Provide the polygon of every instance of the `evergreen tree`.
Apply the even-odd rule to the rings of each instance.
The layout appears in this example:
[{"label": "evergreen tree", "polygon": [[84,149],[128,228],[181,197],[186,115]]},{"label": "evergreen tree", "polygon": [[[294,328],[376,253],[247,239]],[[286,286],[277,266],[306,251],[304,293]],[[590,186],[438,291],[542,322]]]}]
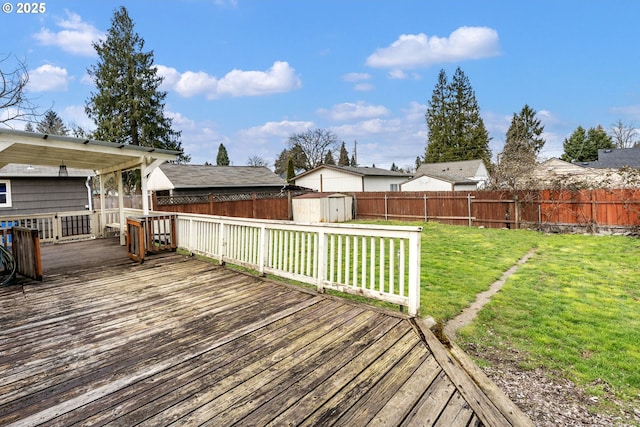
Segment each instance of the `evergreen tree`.
[{"label": "evergreen tree", "polygon": [[452,161],[482,159],[489,165],[491,154],[489,147],[489,136],[483,122],[474,92],[468,79],[459,66],[449,84],[445,71],[441,70],[426,113],[426,120],[429,131],[428,143],[424,158],[425,163],[434,163]]},{"label": "evergreen tree", "polygon": [[598,160],[598,149],[609,149],[616,148],[610,136],[606,132],[603,127],[599,125],[595,128],[590,128],[587,132],[581,125],[571,134],[569,138],[565,138],[563,145],[564,152],[561,156],[562,160],[570,162],[589,162]]},{"label": "evergreen tree", "polygon": [[355,157],[355,153],[354,155],[352,155],[350,163],[350,166],[355,167],[357,167],[357,162]]},{"label": "evergreen tree", "polygon": [[340,150],[339,158],[338,163],[339,166],[349,166],[350,162],[348,153],[343,140]]},{"label": "evergreen tree", "polygon": [[327,165],[336,165],[335,160],[331,151],[332,150],[329,150],[326,155],[323,163]]},{"label": "evergreen tree", "polygon": [[422,158],[421,156],[417,156],[415,162],[415,166],[416,172],[418,168],[424,163]]},{"label": "evergreen tree", "polygon": [[230,160],[226,149],[224,145],[222,143],[219,145],[216,163],[219,166],[229,166],[230,164]]},{"label": "evergreen tree", "polygon": [[290,149],[284,149],[280,154],[276,160],[274,165],[276,174],[281,175],[286,173],[288,168],[289,159],[293,160],[294,170],[299,169],[304,169],[306,162],[306,157],[299,146],[295,146]]},{"label": "evergreen tree", "polygon": [[25,126],[24,130],[28,132],[35,132],[35,130],[31,122],[28,122]]},{"label": "evergreen tree", "polygon": [[45,114],[42,120],[37,124],[36,131],[41,134],[58,135],[68,135],[68,130],[64,124],[62,120],[53,110],[48,110]]},{"label": "evergreen tree", "polygon": [[544,128],[540,120],[536,118],[536,112],[526,104],[518,114],[513,114],[511,124],[506,134],[505,146],[499,159],[499,163],[494,172],[494,182],[500,187],[515,189],[528,185],[523,180],[537,164],[537,156],[546,142],[542,136]]},{"label": "evergreen tree", "polygon": [[286,180],[289,184],[295,177],[295,171],[293,158],[290,157],[287,163],[287,167]]},{"label": "evergreen tree", "polygon": [[[172,120],[164,115],[164,101],[167,93],[158,89],[163,80],[157,74],[152,51],[143,51],[145,42],[134,30],[134,24],[125,7],[121,7],[115,11],[106,38],[92,44],[99,57],[98,63],[87,70],[96,85],[97,91],[92,93],[85,105],[85,111],[97,126],[93,135],[96,139],[127,144],[175,150],[181,150],[180,132],[172,130]],[[189,157],[183,154],[179,161],[189,162]]]},{"label": "evergreen tree", "polygon": [[399,171],[399,170],[398,166],[394,163],[392,163],[390,170],[393,171]]}]

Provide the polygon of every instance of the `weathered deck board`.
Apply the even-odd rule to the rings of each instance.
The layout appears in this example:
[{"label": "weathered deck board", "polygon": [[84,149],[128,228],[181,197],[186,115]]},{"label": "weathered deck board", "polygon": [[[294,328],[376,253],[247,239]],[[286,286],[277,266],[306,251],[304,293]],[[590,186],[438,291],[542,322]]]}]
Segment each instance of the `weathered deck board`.
[{"label": "weathered deck board", "polygon": [[[45,279],[43,283],[27,281],[0,290],[0,425],[116,425],[120,426],[199,425],[373,425],[384,426],[411,425],[510,425],[500,411],[501,403],[491,403],[434,337],[404,316],[291,287],[176,254],[152,257],[141,265],[129,262],[123,250],[111,241],[93,241],[43,248]],[[91,257],[92,250],[111,257],[101,263]]]}]

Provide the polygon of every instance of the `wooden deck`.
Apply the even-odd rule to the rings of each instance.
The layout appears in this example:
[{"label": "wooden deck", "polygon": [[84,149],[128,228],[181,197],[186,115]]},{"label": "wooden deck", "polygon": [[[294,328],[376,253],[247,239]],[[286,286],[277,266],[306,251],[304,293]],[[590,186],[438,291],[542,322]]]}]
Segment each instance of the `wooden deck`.
[{"label": "wooden deck", "polygon": [[0,425],[73,425],[164,426],[168,425],[247,426],[277,425],[476,426],[530,425],[530,421],[483,378],[474,380],[428,330],[404,316],[247,275],[200,260],[175,254],[151,257],[142,266],[131,262],[115,240],[101,240],[43,247],[44,283],[26,281],[0,290]]}]

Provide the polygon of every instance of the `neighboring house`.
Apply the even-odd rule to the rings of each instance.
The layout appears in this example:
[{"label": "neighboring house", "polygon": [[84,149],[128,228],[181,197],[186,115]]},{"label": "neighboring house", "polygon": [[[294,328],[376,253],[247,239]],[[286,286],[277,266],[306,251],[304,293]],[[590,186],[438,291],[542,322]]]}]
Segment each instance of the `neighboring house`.
[{"label": "neighboring house", "polygon": [[585,166],[584,162],[576,163],[572,163],[561,160],[557,158],[551,158],[537,165],[532,171],[530,177],[523,178],[522,187],[533,189],[547,189],[572,187],[581,188],[615,188],[624,186],[624,177],[619,174],[615,169],[603,169]]},{"label": "neighboring house", "polygon": [[419,181],[413,185],[411,190],[404,191],[432,191],[431,188],[417,188],[419,183],[423,183],[430,186],[434,185],[434,180],[441,180],[445,178],[450,182],[459,183],[466,187],[470,181],[476,182],[476,189],[480,189],[484,188],[489,178],[489,174],[483,160],[479,160],[457,161],[453,162],[429,163],[420,165],[415,174],[414,179],[424,175],[433,179]]},{"label": "neighboring house", "polygon": [[93,171],[71,168],[16,164],[8,164],[0,169],[0,216],[77,211],[92,209],[91,202],[91,191],[90,178],[96,175]]},{"label": "neighboring house", "polygon": [[299,175],[294,178],[295,185],[312,189],[316,191],[325,192],[356,192],[399,191],[401,184],[412,175],[373,167],[361,167],[326,165],[322,165],[314,169],[305,172]]},{"label": "neighboring house", "polygon": [[590,168],[609,169],[618,169],[627,167],[639,169],[640,167],[640,147],[633,148],[611,149],[598,149],[598,160],[593,162],[576,162],[581,165]]},{"label": "neighboring house", "polygon": [[153,171],[149,178],[148,189],[155,192],[159,196],[196,195],[209,194],[270,192],[281,191],[286,185],[286,181],[265,167],[239,166],[219,166],[180,164],[173,164],[165,163]]},{"label": "neighboring house", "polygon": [[462,178],[458,178],[447,176],[440,176],[433,174],[422,174],[424,175],[417,176],[401,184],[400,188],[402,192],[411,191],[475,191],[478,187],[478,182]]}]

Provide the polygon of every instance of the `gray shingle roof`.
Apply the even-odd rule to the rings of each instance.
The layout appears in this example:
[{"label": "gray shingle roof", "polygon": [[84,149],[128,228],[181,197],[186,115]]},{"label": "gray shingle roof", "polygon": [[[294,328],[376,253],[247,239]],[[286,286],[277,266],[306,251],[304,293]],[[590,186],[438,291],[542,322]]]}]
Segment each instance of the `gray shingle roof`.
[{"label": "gray shingle roof", "polygon": [[621,149],[598,149],[598,161],[594,162],[577,163],[583,166],[595,168],[607,168],[616,169],[624,167],[640,168],[640,148],[625,148]]},{"label": "gray shingle roof", "polygon": [[216,166],[173,164],[165,163],[159,167],[176,188],[196,188],[235,187],[257,187],[262,186],[267,187],[282,186],[286,185],[286,182],[266,167],[238,166]]},{"label": "gray shingle roof", "polygon": [[481,166],[483,161],[481,160],[470,160],[466,161],[461,161],[437,163],[429,163],[420,165],[416,172],[416,176],[422,175],[439,176],[447,176],[456,179],[462,179],[474,177]]}]

